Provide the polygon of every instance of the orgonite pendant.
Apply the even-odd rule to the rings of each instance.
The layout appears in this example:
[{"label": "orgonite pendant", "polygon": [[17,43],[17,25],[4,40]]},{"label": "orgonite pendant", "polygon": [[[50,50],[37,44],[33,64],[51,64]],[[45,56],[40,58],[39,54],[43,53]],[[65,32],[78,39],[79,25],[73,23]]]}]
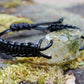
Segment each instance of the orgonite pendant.
[{"label": "orgonite pendant", "polygon": [[45,47],[50,41],[52,38],[53,42],[53,45],[48,49],[42,52],[43,53],[47,55],[53,56],[52,57],[52,59],[49,59],[45,61],[49,64],[58,64],[69,61],[70,60],[74,59],[80,55],[80,53],[79,48],[84,46],[84,42],[82,38],[80,38],[83,33],[81,30],[77,29],[65,29],[63,30],[57,31],[47,34],[44,39],[42,43],[41,47]]}]

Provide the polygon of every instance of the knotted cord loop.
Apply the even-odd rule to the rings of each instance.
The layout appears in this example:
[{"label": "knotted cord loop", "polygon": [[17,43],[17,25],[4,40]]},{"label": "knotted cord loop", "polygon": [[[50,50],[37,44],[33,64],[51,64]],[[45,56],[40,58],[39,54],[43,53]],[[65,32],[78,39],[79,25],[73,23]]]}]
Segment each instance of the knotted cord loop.
[{"label": "knotted cord loop", "polygon": [[27,23],[20,23],[18,24],[12,24],[10,27],[11,30],[14,31],[18,31],[28,29],[29,31],[32,27],[32,25]]},{"label": "knotted cord loop", "polygon": [[45,25],[55,24],[59,24],[57,23],[61,24],[63,22],[63,18],[60,18],[58,21],[54,22],[41,23],[35,24],[22,23],[14,24],[11,25],[10,28],[11,31],[18,31],[28,29],[28,30],[35,29],[40,29],[38,30],[42,29],[46,29],[47,28],[39,27],[40,26],[45,26],[43,25],[47,26]]}]

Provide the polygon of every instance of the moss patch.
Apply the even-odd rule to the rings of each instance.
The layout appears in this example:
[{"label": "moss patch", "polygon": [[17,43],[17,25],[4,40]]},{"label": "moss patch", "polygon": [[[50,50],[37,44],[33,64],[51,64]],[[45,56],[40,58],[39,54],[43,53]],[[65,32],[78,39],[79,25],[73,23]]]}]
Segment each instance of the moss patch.
[{"label": "moss patch", "polygon": [[52,66],[46,65],[48,66],[44,65],[38,65],[27,63],[19,63],[19,62],[16,64],[14,64],[10,65],[10,63],[6,69],[5,67],[3,71],[2,69],[0,72],[0,81],[1,79],[0,84],[8,84],[6,83],[11,84],[18,84],[20,82],[26,80],[24,81],[28,81],[40,84],[45,84],[46,81],[49,80],[55,83],[56,84],[64,84],[64,82],[63,78],[64,78],[62,74],[63,74],[62,71],[61,67],[60,69],[59,66]]},{"label": "moss patch", "polygon": [[1,78],[0,83],[1,84],[7,83],[12,84],[18,84],[20,82],[26,80],[24,81],[29,81],[34,83],[37,84],[45,84],[45,82],[48,83],[51,81],[55,84],[64,84],[64,76],[63,71],[67,69],[73,69],[80,68],[80,65],[83,61],[84,63],[84,51],[80,53],[82,54],[76,59],[70,62],[68,62],[68,63],[61,66],[62,65],[53,65],[43,64],[45,65],[41,64],[35,64],[31,62],[30,61],[30,57],[29,59],[27,58],[17,58],[16,64],[10,64],[8,61],[8,65],[6,69],[5,67],[4,69],[0,71],[0,80]]}]

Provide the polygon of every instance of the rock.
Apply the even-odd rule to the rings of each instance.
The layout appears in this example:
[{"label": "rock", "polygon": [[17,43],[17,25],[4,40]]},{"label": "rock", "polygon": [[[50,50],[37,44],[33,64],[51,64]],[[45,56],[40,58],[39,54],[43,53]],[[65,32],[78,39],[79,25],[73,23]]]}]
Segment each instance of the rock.
[{"label": "rock", "polygon": [[76,78],[76,84],[84,84],[84,69],[75,69],[77,70],[73,70],[73,72]]},{"label": "rock", "polygon": [[80,4],[67,8],[64,9],[70,12],[74,12],[72,13],[78,14],[82,16],[84,16],[84,9],[83,11],[84,7],[84,4]]}]

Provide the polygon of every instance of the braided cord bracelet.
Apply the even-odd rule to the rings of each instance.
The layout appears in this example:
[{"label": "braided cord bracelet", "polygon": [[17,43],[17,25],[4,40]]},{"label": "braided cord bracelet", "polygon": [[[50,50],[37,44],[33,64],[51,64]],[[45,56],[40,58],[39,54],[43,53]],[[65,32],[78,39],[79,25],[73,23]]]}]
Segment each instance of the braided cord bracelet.
[{"label": "braided cord bracelet", "polygon": [[[43,51],[51,47],[53,43],[53,40],[51,40],[49,44],[45,47],[44,48],[40,48],[41,44],[43,40],[44,39],[39,39],[41,40],[37,43],[39,44],[35,44],[31,42],[27,43],[22,43],[10,41],[8,41],[2,38],[0,38],[0,52],[2,53],[6,53],[4,54],[10,55],[14,57],[44,57],[50,59],[51,57],[52,56],[48,56],[40,52],[41,51]],[[0,37],[1,36],[11,31],[14,32],[14,31],[27,30],[35,29],[36,30],[49,30],[51,32],[63,29],[71,28],[74,29],[80,29],[75,26],[70,25],[66,25],[62,24],[63,20],[63,18],[60,18],[58,21],[54,22],[41,23],[35,24],[22,23],[16,24],[12,24],[9,29],[6,30],[0,33]],[[78,50],[83,50],[84,48],[80,49]],[[81,38],[84,38],[82,35]]]}]

